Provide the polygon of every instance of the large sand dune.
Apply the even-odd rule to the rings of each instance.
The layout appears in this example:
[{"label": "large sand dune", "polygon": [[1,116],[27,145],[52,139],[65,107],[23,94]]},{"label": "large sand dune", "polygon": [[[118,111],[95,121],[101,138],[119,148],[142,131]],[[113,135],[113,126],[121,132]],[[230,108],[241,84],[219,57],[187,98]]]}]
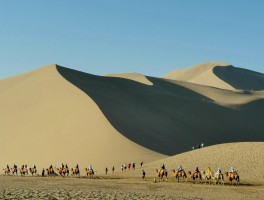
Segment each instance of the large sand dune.
[{"label": "large sand dune", "polygon": [[139,162],[142,160],[152,161],[165,156],[147,149],[129,140],[113,128],[95,103],[85,94],[66,80],[58,73],[55,65],[51,65],[26,74],[0,81],[0,127],[1,165],[17,163],[18,164],[26,163],[31,164],[35,163],[39,166],[46,167],[52,163],[58,166],[61,162],[67,163],[71,166],[77,163],[83,168],[93,163],[95,169],[102,169],[106,166],[110,167],[120,165],[126,162]]},{"label": "large sand dune", "polygon": [[[139,144],[152,150],[166,154],[171,155],[188,150],[194,145],[204,142],[208,145],[230,142],[245,141],[263,141],[264,137],[263,133],[264,129],[263,116],[264,118],[264,98],[253,93],[246,93],[246,94],[234,92],[232,94],[235,101],[232,103],[232,99],[226,100],[231,102],[218,103],[214,98],[224,101],[221,95],[226,91],[217,89],[211,90],[211,94],[203,94],[202,89],[196,92],[196,85],[185,84],[184,85],[164,79],[147,77],[149,81],[154,84],[151,86],[122,78],[96,76],[61,67],[58,68],[59,73],[69,81],[82,90],[93,99],[113,126],[126,137]],[[242,103],[237,103],[240,98]],[[229,106],[222,106],[225,104],[231,105]],[[223,94],[223,96],[228,96],[228,94]]]},{"label": "large sand dune", "polygon": [[263,91],[258,92],[250,91],[230,91],[179,81],[144,76],[137,74],[122,74],[107,76],[97,76],[62,67],[55,65],[51,65],[22,75],[0,81],[0,107],[1,113],[0,117],[1,155],[1,163],[36,163],[43,166],[53,163],[57,165],[63,162],[72,165],[78,162],[81,166],[91,164],[101,169],[107,166],[118,166],[126,162],[150,162],[178,153],[190,150],[194,146],[203,142],[208,145],[230,142],[255,141],[264,141],[264,96]]},{"label": "large sand dune", "polygon": [[235,67],[229,64],[221,62],[210,62],[208,63],[200,64],[195,66],[184,69],[178,69],[171,72],[165,75],[164,74],[164,78],[182,81],[215,87],[224,89],[233,90],[264,90],[264,74],[245,69]]}]

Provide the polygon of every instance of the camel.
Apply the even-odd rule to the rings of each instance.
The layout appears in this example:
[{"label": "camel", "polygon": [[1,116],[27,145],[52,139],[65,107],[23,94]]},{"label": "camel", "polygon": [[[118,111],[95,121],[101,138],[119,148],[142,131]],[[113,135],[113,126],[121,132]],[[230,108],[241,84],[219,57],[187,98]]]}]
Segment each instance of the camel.
[{"label": "camel", "polygon": [[24,175],[28,174],[28,169],[24,167],[23,167],[19,169],[19,171],[21,175],[22,176],[26,176]]},{"label": "camel", "polygon": [[195,182],[195,180],[198,179],[198,182],[201,183],[202,183],[202,177],[200,172],[196,172],[192,173],[189,171],[188,173],[190,177],[193,181],[194,184]]},{"label": "camel", "polygon": [[63,174],[69,176],[69,168],[64,168],[63,170]]},{"label": "camel", "polygon": [[211,173],[210,173],[203,171],[202,173],[203,177],[202,177],[205,181],[205,183],[207,183],[211,184],[211,182],[214,178],[212,171]]},{"label": "camel", "polygon": [[226,172],[226,176],[230,182],[230,186],[233,185],[233,179],[235,181],[235,185],[239,185],[239,178],[240,180],[238,173],[236,172],[230,173],[232,172],[227,173],[229,172]]},{"label": "camel", "polygon": [[215,181],[215,184],[218,184],[220,180],[220,184],[223,185],[224,185],[224,177],[222,173],[215,173],[214,177]]},{"label": "camel", "polygon": [[6,175],[10,175],[10,169],[8,168],[3,168],[4,174]]},{"label": "camel", "polygon": [[164,180],[167,181],[167,177],[168,173],[166,169],[159,169],[161,170],[156,169],[156,177],[154,178],[154,182],[156,182],[156,178],[158,178],[159,181],[162,180],[164,181],[163,178],[165,175],[166,179]]},{"label": "camel", "polygon": [[187,176],[184,170],[180,171],[176,170],[178,171],[175,170],[171,170],[173,171],[173,175],[178,181],[179,184],[179,180],[181,177],[184,181],[184,178],[187,183]]},{"label": "camel", "polygon": [[48,176],[55,176],[56,175],[54,169],[52,168],[47,168],[46,171]]},{"label": "camel", "polygon": [[65,175],[69,176],[69,169],[67,168],[56,168],[56,169],[60,175],[64,177]]},{"label": "camel", "polygon": [[37,172],[37,169],[35,168],[29,168],[29,172],[33,175],[32,176],[35,174],[36,176]]},{"label": "camel", "polygon": [[94,177],[94,170],[93,169],[89,170],[88,168],[85,168],[85,172],[87,176],[87,177],[92,178]]},{"label": "camel", "polygon": [[17,168],[10,168],[10,173],[11,171],[12,175],[16,174],[16,176],[18,171]]},{"label": "camel", "polygon": [[80,172],[79,168],[71,168],[72,176],[78,177],[76,176],[80,177]]}]

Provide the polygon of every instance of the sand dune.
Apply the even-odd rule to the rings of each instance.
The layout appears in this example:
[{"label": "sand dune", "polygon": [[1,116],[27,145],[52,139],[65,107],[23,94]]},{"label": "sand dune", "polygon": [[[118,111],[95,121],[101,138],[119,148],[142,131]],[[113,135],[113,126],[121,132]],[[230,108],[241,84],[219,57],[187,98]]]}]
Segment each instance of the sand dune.
[{"label": "sand dune", "polygon": [[116,77],[123,78],[131,80],[144,84],[149,85],[153,85],[153,83],[148,80],[144,75],[136,73],[122,73],[118,74],[107,74],[104,76],[112,77]]},{"label": "sand dune", "polygon": [[138,74],[120,74],[108,76],[98,76],[81,72],[56,65],[50,65],[22,75],[0,81],[0,107],[1,113],[0,117],[1,155],[1,163],[28,163],[46,166],[52,163],[58,165],[62,162],[72,165],[78,162],[80,166],[86,166],[92,164],[102,170],[106,166],[119,166],[125,162],[151,162],[172,155],[190,150],[192,146],[203,142],[207,145],[232,142],[264,141],[264,91],[231,91],[209,87],[181,81],[143,76]]},{"label": "sand dune", "polygon": [[210,62],[208,63],[200,64],[185,69],[181,69],[175,70],[165,75],[164,74],[164,78],[182,81],[215,87],[230,90],[264,90],[264,74],[245,69],[235,67],[229,64],[221,62]]},{"label": "sand dune", "polygon": [[17,163],[18,164],[26,163],[31,164],[35,163],[39,166],[47,166],[52,163],[58,166],[62,162],[67,163],[71,166],[77,163],[83,168],[88,166],[88,164],[93,164],[95,169],[103,169],[106,165],[110,168],[113,165],[118,166],[126,162],[139,162],[143,160],[153,161],[164,156],[164,155],[154,152],[136,144],[126,138],[112,127],[95,103],[84,93],[60,76],[54,64],[16,77],[0,81],[0,107],[1,113],[0,117],[1,153],[1,165]]},{"label": "sand dune", "polygon": [[[58,71],[63,77],[86,93],[90,97],[94,100],[111,124],[123,135],[136,143],[153,150],[167,155],[171,155],[189,150],[192,146],[204,142],[209,145],[228,142],[251,141],[263,141],[264,137],[263,133],[264,129],[264,125],[262,120],[264,117],[264,99],[258,93],[257,98],[254,93],[246,94],[235,92],[232,93],[233,97],[225,100],[225,96],[231,95],[224,90],[209,89],[211,93],[207,92],[206,88],[199,88],[200,92],[196,92],[197,85],[193,84],[186,84],[183,85],[163,79],[147,77],[154,85],[150,86],[121,78],[96,76],[61,67],[58,67]],[[228,104],[228,106],[224,106],[220,104]],[[237,102],[232,102],[233,98]]]},{"label": "sand dune", "polygon": [[219,105],[230,108],[238,109],[243,105],[256,101],[263,99],[264,99],[264,91],[252,91],[234,90],[230,90],[222,89],[196,84],[191,83],[182,81],[178,81],[169,79],[164,79],[167,81],[181,86],[198,93],[210,99],[209,101],[210,101]]},{"label": "sand dune", "polygon": [[[144,165],[144,169],[150,177],[154,175],[155,169],[159,168],[164,163],[166,167],[170,172],[170,178],[172,169],[176,169],[180,164],[187,171],[193,171],[196,166],[198,166],[200,170],[206,170],[209,166],[215,172],[219,166],[223,172],[229,171],[230,167],[234,167],[240,175],[241,181],[242,183],[253,182],[264,182],[263,170],[264,156],[264,142],[244,142],[242,143],[233,143],[221,144],[194,150],[180,154]],[[138,170],[131,173],[126,174],[132,176],[139,173]]]}]

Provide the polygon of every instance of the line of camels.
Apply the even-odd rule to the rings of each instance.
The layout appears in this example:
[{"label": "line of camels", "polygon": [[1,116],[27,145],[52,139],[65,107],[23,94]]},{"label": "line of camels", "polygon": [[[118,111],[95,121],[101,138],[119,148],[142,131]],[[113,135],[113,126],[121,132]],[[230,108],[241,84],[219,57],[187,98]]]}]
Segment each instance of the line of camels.
[{"label": "line of camels", "polygon": [[[187,182],[189,177],[193,182],[194,183],[198,183],[219,184],[223,185],[225,184],[224,177],[226,177],[229,182],[230,185],[239,185],[240,179],[238,173],[236,172],[230,173],[232,172],[218,173],[214,173],[212,172],[208,173],[204,171],[200,172],[194,172],[188,171],[187,173],[183,170],[179,171],[173,169],[172,172],[173,178],[174,176],[177,182],[183,181],[181,182]],[[167,182],[168,176],[168,171],[165,169],[156,169],[156,175],[154,179],[154,182],[160,181],[165,179]]]},{"label": "line of camels", "polygon": [[[208,173],[204,171],[200,172],[193,172],[188,171],[187,174],[183,169],[180,171],[172,169],[172,174],[175,178],[177,182],[186,182],[190,179],[195,183],[206,183],[211,184],[211,183],[224,185],[224,174],[229,181],[231,185],[239,185],[239,180],[240,180],[239,176],[237,172],[232,173],[228,172],[224,173]],[[41,175],[44,176],[48,176],[52,177],[59,176],[64,177],[69,176],[71,171],[71,176],[76,177],[80,177],[80,171],[79,167],[71,168],[65,167],[53,168],[51,165],[49,168],[43,169]],[[14,167],[9,168],[9,167],[3,169],[5,175],[18,175],[19,172],[21,176],[29,175],[29,173],[33,176],[38,175],[36,167],[29,168],[24,165],[20,168]],[[168,178],[168,171],[165,169],[156,169],[156,173],[155,175],[154,182],[160,181],[165,179],[167,182]],[[96,178],[94,169],[85,168],[84,171],[86,176],[90,178]]]},{"label": "line of camels", "polygon": [[[52,177],[58,176],[65,177],[70,175],[70,171],[71,172],[71,176],[76,177],[80,177],[80,171],[79,167],[77,167],[69,169],[68,167],[63,167],[65,168],[60,167],[54,168],[52,166],[50,167],[42,170],[41,176],[45,176],[46,175]],[[29,174],[29,173],[33,176],[38,176],[36,167],[28,168],[23,165],[21,168],[14,167],[8,168],[10,167],[6,168],[3,169],[4,175],[17,175],[20,173],[21,176],[24,176]],[[91,178],[95,178],[95,171],[92,169],[85,168],[84,171],[87,177]]]}]

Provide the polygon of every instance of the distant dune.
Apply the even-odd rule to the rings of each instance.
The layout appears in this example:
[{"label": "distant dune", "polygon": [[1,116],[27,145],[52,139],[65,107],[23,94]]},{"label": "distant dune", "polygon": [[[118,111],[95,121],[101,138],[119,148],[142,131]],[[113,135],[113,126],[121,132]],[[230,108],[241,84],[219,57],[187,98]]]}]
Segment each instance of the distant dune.
[{"label": "distant dune", "polygon": [[[147,77],[148,80],[154,84],[151,86],[122,78],[96,76],[61,67],[57,67],[58,71],[63,77],[86,93],[90,97],[94,100],[113,127],[129,139],[143,146],[158,152],[168,155],[173,155],[177,153],[189,150],[194,145],[204,142],[209,145],[228,142],[249,141],[264,141],[264,124],[262,120],[264,116],[264,97],[255,93],[231,92],[228,93],[224,90],[210,88],[208,93],[205,88],[200,87],[196,93],[197,84],[183,83],[179,84],[165,79]],[[225,96],[233,96],[229,99],[225,100]]]},{"label": "distant dune", "polygon": [[235,67],[226,63],[218,62],[210,62],[208,63],[200,64],[189,68],[183,69],[178,69],[171,72],[165,75],[164,74],[164,78],[188,82],[203,85],[230,90],[264,90],[264,74],[245,69]]},{"label": "distant dune", "polygon": [[140,74],[134,73],[122,73],[118,74],[107,74],[104,76],[113,77],[117,77],[126,79],[131,80],[144,84],[149,85],[153,85],[153,83],[149,81],[146,77],[146,76]]},{"label": "distant dune", "polygon": [[[176,169],[180,164],[186,172],[191,171],[193,172],[196,165],[201,171],[206,170],[209,166],[215,173],[219,166],[223,172],[228,172],[232,166],[239,173],[242,183],[251,182],[262,182],[263,184],[264,179],[263,175],[264,151],[264,142],[245,142],[241,143],[233,143],[221,144],[200,149],[194,150],[177,155],[167,158],[145,165],[144,164],[144,169],[148,174],[149,176],[153,176],[155,173],[155,169],[159,168],[163,163],[169,171],[171,177],[171,169]],[[135,173],[140,173],[136,171]]]},{"label": "distant dune", "polygon": [[[62,162],[72,165],[76,163],[83,167],[90,164],[101,169],[114,165],[117,167],[126,162],[150,162],[183,152],[188,151],[194,146],[203,142],[208,146],[223,143],[237,142],[264,141],[264,91],[226,90],[188,82],[169,79],[151,77],[138,74],[117,74],[105,76],[98,76],[81,72],[56,65],[50,65],[21,75],[0,81],[0,109],[1,163],[34,163],[45,166],[53,163],[58,165]],[[218,83],[229,85],[223,81]]]}]

